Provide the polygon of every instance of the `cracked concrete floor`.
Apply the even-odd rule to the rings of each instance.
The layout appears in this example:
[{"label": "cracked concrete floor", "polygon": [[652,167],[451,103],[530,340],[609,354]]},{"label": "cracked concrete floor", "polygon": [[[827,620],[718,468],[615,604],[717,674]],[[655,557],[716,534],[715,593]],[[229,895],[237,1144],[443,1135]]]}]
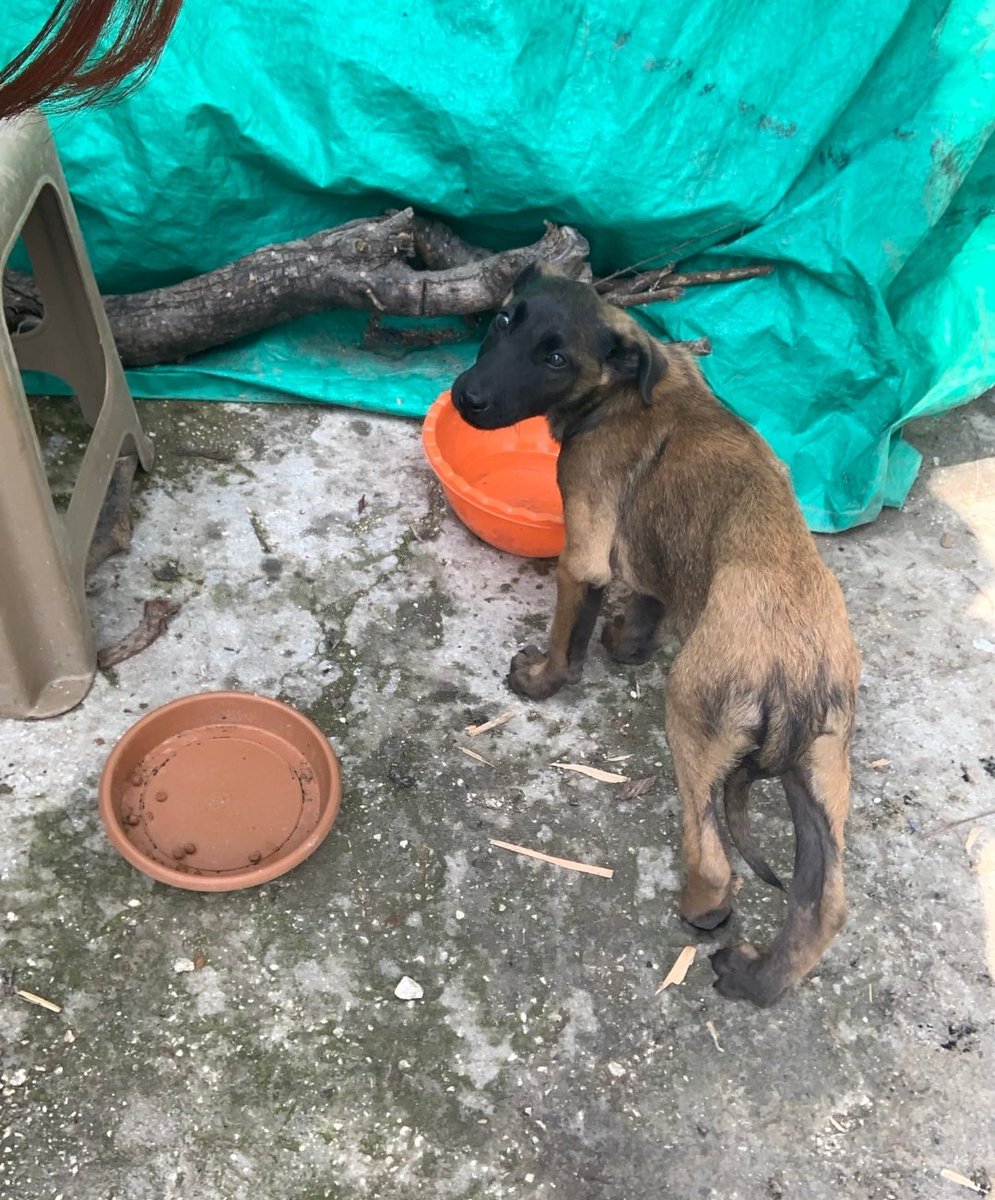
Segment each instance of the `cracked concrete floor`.
[{"label": "cracked concrete floor", "polygon": [[[550,564],[511,559],[478,543],[448,511],[422,458],[418,424],[334,409],[151,403],[141,411],[160,448],[157,468],[138,485],[134,544],[91,577],[90,611],[102,645],[134,626],[146,598],[169,597],[183,606],[166,634],[140,655],[99,676],[87,700],[67,716],[40,723],[0,722],[0,960],[24,988],[61,1003],[61,1014],[0,998],[0,1193],[23,1200],[424,1197],[690,1198],[966,1197],[987,1192],[995,1167],[993,991],[995,880],[995,409],[990,398],[915,428],[926,466],[905,510],[819,546],[842,580],[865,662],[847,851],[850,923],[814,976],[767,1013],[724,1002],[712,991],[705,942],[683,985],[654,993],[687,940],[674,912],[679,875],[677,798],[660,719],[667,648],[646,668],[618,668],[595,650],[583,685],[533,707],[508,694],[503,679],[513,651],[544,633],[554,592]],[[147,880],[113,852],[98,822],[95,788],[107,749],[144,710],[190,691],[241,687],[284,698],[315,718],[342,757],[345,800],[330,838],[297,870],[258,890],[216,895],[179,891]],[[783,900],[747,876],[729,937],[766,938],[779,919]],[[791,841],[782,802],[773,788],[756,797],[756,828],[777,869],[791,866]],[[66,405],[41,404],[56,491],[79,445]],[[655,783],[642,795],[620,801],[618,787],[551,768],[553,760],[594,763],[627,755],[615,768]],[[614,868],[613,879],[576,874],[491,847],[491,836]],[[513,720],[470,741],[463,727],[509,710]],[[403,975],[424,989],[417,1001],[393,995]]]}]

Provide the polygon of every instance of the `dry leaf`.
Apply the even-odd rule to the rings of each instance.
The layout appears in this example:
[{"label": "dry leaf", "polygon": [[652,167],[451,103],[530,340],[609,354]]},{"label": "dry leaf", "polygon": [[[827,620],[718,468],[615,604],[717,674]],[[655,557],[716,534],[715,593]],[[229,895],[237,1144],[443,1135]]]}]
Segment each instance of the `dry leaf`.
[{"label": "dry leaf", "polygon": [[625,801],[639,797],[650,791],[657,781],[657,774],[630,781],[618,791],[617,797],[618,801]]},{"label": "dry leaf", "polygon": [[489,731],[506,723],[512,719],[515,714],[513,711],[508,711],[480,725],[473,725],[465,727],[465,731],[468,736],[474,737],[481,733]]},{"label": "dry leaf", "polygon": [[573,771],[602,782],[615,783],[628,783],[628,777],[583,764],[553,762],[552,766],[561,769]]},{"label": "dry leaf", "polygon": [[657,989],[657,994],[671,986],[683,983],[690,967],[694,961],[696,954],[696,946],[690,945],[684,947],[668,973]]},{"label": "dry leaf", "polygon": [[495,839],[489,839],[490,844],[513,852],[568,869],[596,875],[607,878],[612,878],[613,870],[611,869],[552,856],[532,849]]}]

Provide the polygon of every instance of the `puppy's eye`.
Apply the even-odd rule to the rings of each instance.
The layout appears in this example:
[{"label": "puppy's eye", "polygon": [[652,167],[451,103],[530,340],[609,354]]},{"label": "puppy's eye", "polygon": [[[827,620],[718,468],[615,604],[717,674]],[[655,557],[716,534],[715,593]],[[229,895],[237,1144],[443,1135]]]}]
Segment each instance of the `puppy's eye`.
[{"label": "puppy's eye", "polygon": [[505,311],[500,311],[494,319],[494,324],[497,329],[506,329],[510,326],[511,322],[510,314]]},{"label": "puppy's eye", "polygon": [[545,361],[547,365],[554,369],[558,370],[563,368],[567,365],[567,361],[564,355],[556,350],[547,355]]}]

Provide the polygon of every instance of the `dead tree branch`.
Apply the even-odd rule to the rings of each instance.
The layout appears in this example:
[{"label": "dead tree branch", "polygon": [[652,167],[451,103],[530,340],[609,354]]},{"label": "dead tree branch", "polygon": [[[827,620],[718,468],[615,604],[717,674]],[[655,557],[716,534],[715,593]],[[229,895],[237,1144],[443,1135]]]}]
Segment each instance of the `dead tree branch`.
[{"label": "dead tree branch", "polygon": [[[123,363],[132,367],[176,361],[306,315],[337,308],[367,311],[374,315],[365,346],[426,344],[426,338],[393,332],[381,326],[383,316],[472,316],[497,308],[518,274],[530,263],[542,259],[572,277],[591,281],[587,240],[572,227],[547,224],[543,236],[533,244],[496,253],[465,242],[443,223],[415,215],[411,207],[372,219],[361,219],[290,242],[264,247],[229,264],[175,285],[134,294],[104,296],[104,304]],[[743,267],[678,275],[669,267],[647,272],[614,275],[602,281],[601,292],[611,302],[625,307],[677,298],[684,287],[740,279],[768,273],[771,267]],[[3,282],[4,315],[12,334],[28,333],[43,317],[44,301],[30,275],[7,269]],[[466,335],[455,327],[450,333],[434,331],[429,343]]]}]

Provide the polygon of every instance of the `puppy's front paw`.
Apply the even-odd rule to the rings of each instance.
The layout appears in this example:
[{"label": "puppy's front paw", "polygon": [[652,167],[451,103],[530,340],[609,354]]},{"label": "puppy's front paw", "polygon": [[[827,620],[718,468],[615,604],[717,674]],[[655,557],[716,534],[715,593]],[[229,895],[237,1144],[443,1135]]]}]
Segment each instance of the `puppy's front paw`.
[{"label": "puppy's front paw", "polygon": [[511,689],[518,694],[532,699],[541,700],[553,695],[562,685],[565,680],[549,670],[548,657],[534,645],[529,645],[522,649],[512,660],[508,683]]},{"label": "puppy's front paw", "polygon": [[769,958],[765,955],[760,955],[753,946],[745,943],[737,947],[724,947],[711,956],[711,964],[717,977],[713,985],[721,995],[729,999],[746,1000],[762,1008],[771,1005],[783,991],[783,986],[771,970]]}]

